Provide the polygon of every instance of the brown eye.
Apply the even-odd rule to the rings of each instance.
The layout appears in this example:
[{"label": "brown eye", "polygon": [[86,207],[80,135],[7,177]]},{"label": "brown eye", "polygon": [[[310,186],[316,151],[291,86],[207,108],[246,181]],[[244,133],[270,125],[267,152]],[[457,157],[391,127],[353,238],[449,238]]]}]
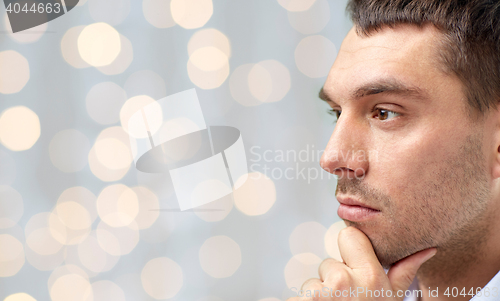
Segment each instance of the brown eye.
[{"label": "brown eye", "polygon": [[393,117],[395,117],[399,115],[400,114],[389,110],[383,109],[377,109],[375,110],[376,114],[374,117],[375,117],[382,121],[384,121]]}]

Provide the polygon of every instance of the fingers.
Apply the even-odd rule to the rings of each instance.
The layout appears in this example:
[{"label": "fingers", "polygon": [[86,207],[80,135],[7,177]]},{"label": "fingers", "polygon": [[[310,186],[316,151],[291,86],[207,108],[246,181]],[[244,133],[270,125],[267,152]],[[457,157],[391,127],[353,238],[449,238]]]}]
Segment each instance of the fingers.
[{"label": "fingers", "polygon": [[357,228],[350,226],[340,231],[338,239],[338,242],[341,255],[346,265],[352,269],[370,270],[372,272],[381,273],[385,274],[381,265],[377,258],[372,245],[367,236]]},{"label": "fingers", "polygon": [[341,268],[345,268],[345,264],[333,258],[327,258],[320,264],[319,268],[319,272],[320,280],[322,281],[326,281],[329,279],[329,275],[334,271]]},{"label": "fingers", "polygon": [[436,248],[432,248],[420,251],[401,260],[391,267],[387,275],[392,286],[395,291],[400,290],[406,290],[411,284],[418,270],[422,264],[431,258],[436,254],[437,250]]},{"label": "fingers", "polygon": [[308,290],[321,289],[323,286],[322,281],[319,279],[315,278],[311,278],[304,282],[304,283],[301,288],[301,290]]}]

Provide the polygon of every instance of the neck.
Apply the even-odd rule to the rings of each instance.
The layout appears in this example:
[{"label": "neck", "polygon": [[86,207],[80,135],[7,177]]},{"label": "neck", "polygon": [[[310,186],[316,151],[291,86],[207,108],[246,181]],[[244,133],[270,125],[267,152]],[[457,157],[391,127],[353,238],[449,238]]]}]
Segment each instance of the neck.
[{"label": "neck", "polygon": [[[419,283],[419,288],[422,292],[422,301],[436,301],[452,299],[455,300],[470,300],[476,292],[476,288],[483,288],[500,270],[500,224],[498,221],[498,210],[490,210],[488,216],[478,219],[481,222],[474,225],[472,229],[465,229],[462,231],[473,231],[466,233],[462,232],[464,237],[471,237],[471,240],[465,242],[458,237],[456,239],[452,239],[446,247],[440,248],[435,256],[421,266],[417,274],[417,278]],[[482,233],[478,233],[478,235],[471,235],[476,229],[481,229]]]}]

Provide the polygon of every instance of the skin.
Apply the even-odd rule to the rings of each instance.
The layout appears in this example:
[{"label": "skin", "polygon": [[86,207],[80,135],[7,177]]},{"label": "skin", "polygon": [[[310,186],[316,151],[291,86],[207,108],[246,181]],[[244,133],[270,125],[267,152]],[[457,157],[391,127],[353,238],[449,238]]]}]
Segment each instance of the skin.
[{"label": "skin", "polygon": [[[328,259],[321,264],[319,271],[320,278],[308,280],[303,286],[304,290],[327,288],[367,287],[373,289],[406,290],[416,275],[425,300],[443,300],[448,298],[442,294],[447,287],[471,289],[485,286],[500,269],[500,172],[500,107],[493,108],[476,121],[470,118],[473,109],[467,104],[462,84],[456,76],[443,72],[438,60],[438,46],[441,33],[431,25],[420,27],[403,24],[385,28],[368,36],[359,36],[353,28],[345,38],[323,88],[323,96],[336,114],[341,113],[321,161],[321,166],[326,170],[339,176],[336,197],[350,197],[380,211],[374,218],[362,222],[344,221],[349,226],[339,234],[339,248],[344,262]],[[439,288],[440,296],[432,298],[428,297],[428,289]],[[457,296],[453,300],[469,300],[472,296]],[[335,300],[335,298],[321,297],[313,300]],[[368,156],[348,156],[354,154],[371,154]],[[379,300],[403,300],[396,297]],[[290,300],[312,300],[305,298],[293,298]],[[386,276],[383,267],[391,269]],[[348,297],[344,300],[365,300]]]}]

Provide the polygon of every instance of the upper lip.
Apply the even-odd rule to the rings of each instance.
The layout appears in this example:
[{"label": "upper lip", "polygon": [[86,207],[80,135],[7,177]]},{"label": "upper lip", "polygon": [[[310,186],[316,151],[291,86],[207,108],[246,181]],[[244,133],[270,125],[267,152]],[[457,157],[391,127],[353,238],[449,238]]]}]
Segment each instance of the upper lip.
[{"label": "upper lip", "polygon": [[341,196],[337,196],[337,199],[341,204],[353,206],[358,206],[363,207],[374,210],[379,211],[378,209],[371,207],[353,198],[349,197]]}]

